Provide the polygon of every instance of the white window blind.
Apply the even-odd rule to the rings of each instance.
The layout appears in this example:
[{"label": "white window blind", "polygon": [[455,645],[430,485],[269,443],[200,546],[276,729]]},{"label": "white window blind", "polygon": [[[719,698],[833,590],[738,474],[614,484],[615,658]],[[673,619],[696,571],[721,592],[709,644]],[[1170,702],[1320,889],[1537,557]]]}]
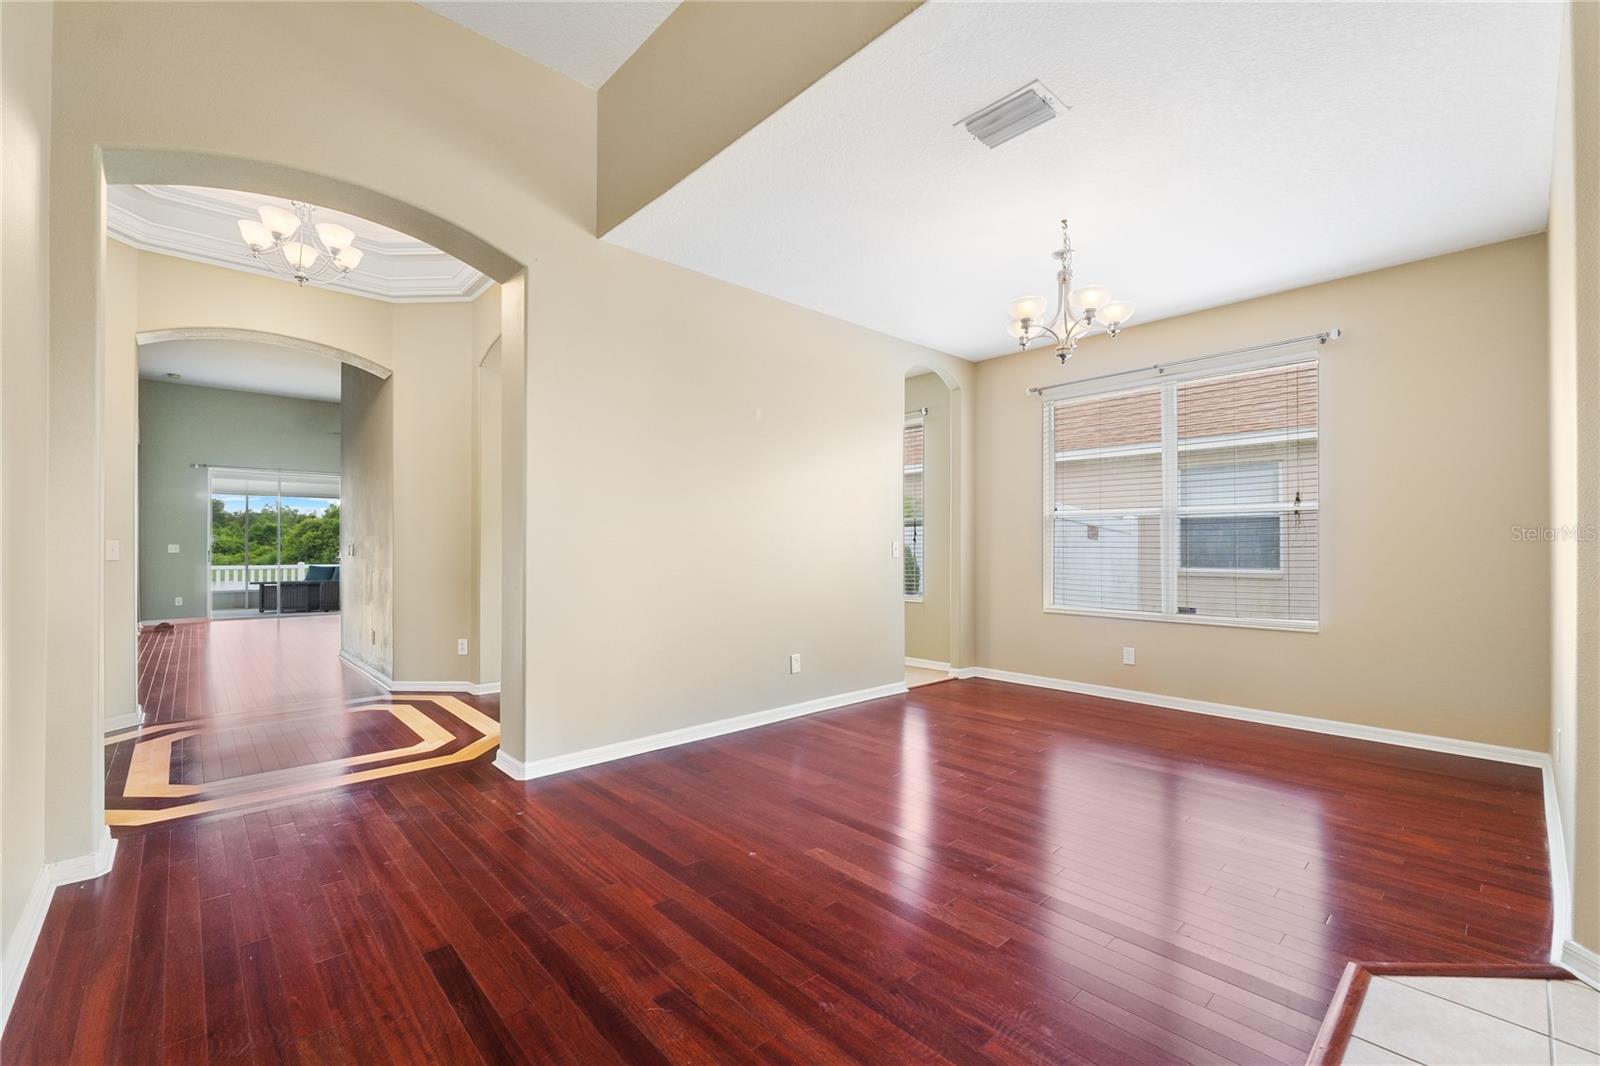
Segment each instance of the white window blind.
[{"label": "white window blind", "polygon": [[904,593],[906,597],[920,599],[923,594],[923,576],[925,556],[924,430],[924,423],[920,418],[906,423],[904,430],[903,453],[903,527]]},{"label": "white window blind", "polygon": [[1045,605],[1047,609],[1291,628],[1314,628],[1318,620],[1318,362],[1299,354],[1290,361],[1195,369],[1167,381],[1153,374],[1094,392],[1068,386],[1044,393]]}]

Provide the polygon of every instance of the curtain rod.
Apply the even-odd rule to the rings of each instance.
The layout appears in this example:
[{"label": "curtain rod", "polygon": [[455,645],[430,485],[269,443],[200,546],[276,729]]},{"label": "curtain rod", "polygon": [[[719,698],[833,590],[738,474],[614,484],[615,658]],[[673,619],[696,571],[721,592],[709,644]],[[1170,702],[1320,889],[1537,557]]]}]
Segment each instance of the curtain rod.
[{"label": "curtain rod", "polygon": [[1178,360],[1168,363],[1160,363],[1044,386],[1034,386],[1026,390],[1028,394],[1040,394],[1044,391],[1064,385],[1075,385],[1139,373],[1155,372],[1160,375],[1169,369],[1196,362],[1263,351],[1313,341],[1323,345],[1341,338],[1342,330],[1336,327],[1318,333]]}]

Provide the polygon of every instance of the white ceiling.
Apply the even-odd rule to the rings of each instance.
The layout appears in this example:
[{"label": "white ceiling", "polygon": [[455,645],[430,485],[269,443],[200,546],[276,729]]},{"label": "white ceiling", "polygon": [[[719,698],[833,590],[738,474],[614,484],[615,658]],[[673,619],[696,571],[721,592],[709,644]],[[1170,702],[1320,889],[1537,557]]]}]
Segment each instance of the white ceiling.
[{"label": "white ceiling", "polygon": [[337,360],[286,347],[246,341],[182,339],[147,343],[139,346],[139,373],[141,378],[192,385],[336,402],[341,398],[341,365]]},{"label": "white ceiling", "polygon": [[[293,282],[251,258],[236,225],[240,218],[256,219],[256,209],[266,203],[288,208],[287,200],[228,189],[154,185],[111,185],[107,187],[107,230],[110,235],[135,247]],[[318,206],[315,220],[340,223],[355,232],[355,246],[365,254],[360,266],[336,283],[311,282],[336,291],[392,302],[454,302],[475,299],[491,282],[485,275],[452,256],[414,238],[361,217]]]},{"label": "white ceiling", "polygon": [[[1139,305],[1135,324],[1542,230],[1546,220],[1562,6],[1554,4],[1134,3],[935,3],[927,3],[606,237],[619,245],[971,360],[1008,353],[1007,302],[1021,295],[1049,295],[1061,217],[1073,223],[1079,284],[1103,283]],[[1055,119],[991,151],[954,123],[1036,78],[1069,107]],[[1307,332],[1337,323],[1306,322]]]},{"label": "white ceiling", "polygon": [[421,0],[422,5],[465,27],[593,89],[599,89],[677,7],[679,1],[631,0],[525,0],[516,3],[505,0]]}]

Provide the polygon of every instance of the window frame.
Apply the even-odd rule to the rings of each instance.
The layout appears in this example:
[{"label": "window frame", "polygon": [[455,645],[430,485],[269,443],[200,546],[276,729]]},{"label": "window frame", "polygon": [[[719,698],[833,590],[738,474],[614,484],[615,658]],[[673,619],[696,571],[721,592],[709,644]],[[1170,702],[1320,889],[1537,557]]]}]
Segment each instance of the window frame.
[{"label": "window frame", "polygon": [[[1309,633],[1320,632],[1323,619],[1321,589],[1325,588],[1320,516],[1326,496],[1322,474],[1323,403],[1320,346],[1293,348],[1252,358],[1227,357],[1067,383],[1040,390],[1042,516],[1040,538],[1042,609],[1044,613],[1155,622]],[[1225,441],[1227,445],[1317,440],[1317,499],[1298,504],[1236,505],[1225,509],[1228,516],[1257,512],[1282,515],[1297,510],[1318,513],[1317,558],[1317,618],[1307,620],[1177,614],[1177,584],[1181,574],[1252,576],[1268,581],[1285,576],[1281,564],[1288,546],[1280,546],[1280,567],[1277,571],[1192,569],[1180,567],[1179,518],[1222,514],[1219,508],[1183,507],[1180,498],[1177,428],[1177,389],[1183,383],[1306,363],[1317,364],[1317,424],[1313,429],[1263,430]],[[1053,404],[1152,388],[1159,389],[1161,409],[1162,502],[1158,510],[1161,518],[1161,611],[1151,612],[1108,608],[1064,606],[1055,603],[1054,525],[1062,513],[1054,508],[1055,472],[1059,457],[1054,448]],[[1148,507],[1070,512],[1075,518],[1153,512]],[[1280,544],[1287,535],[1285,522],[1279,522]],[[1191,442],[1180,450],[1195,450]]]},{"label": "window frame", "polygon": [[[904,561],[902,558],[902,592],[904,603],[921,603],[925,601],[926,587],[927,525],[927,480],[926,476],[927,456],[926,416],[918,415],[905,419],[902,432],[902,505],[901,509],[902,521],[901,552],[906,553],[912,549],[905,539],[904,504],[905,500],[904,485],[906,477],[915,474],[921,486],[922,518],[919,526],[922,551],[918,569],[918,591],[914,594],[905,592],[903,576]],[[922,429],[923,462],[919,464],[905,463],[904,442],[904,432],[914,427]]]}]

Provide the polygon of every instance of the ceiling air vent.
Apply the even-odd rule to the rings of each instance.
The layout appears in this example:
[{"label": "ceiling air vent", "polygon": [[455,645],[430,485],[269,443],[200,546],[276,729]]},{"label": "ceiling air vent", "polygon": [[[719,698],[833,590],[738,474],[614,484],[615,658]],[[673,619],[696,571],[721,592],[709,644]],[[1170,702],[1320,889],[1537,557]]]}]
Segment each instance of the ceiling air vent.
[{"label": "ceiling air vent", "polygon": [[959,121],[975,139],[992,149],[1056,117],[1056,107],[1047,91],[1037,81]]}]

